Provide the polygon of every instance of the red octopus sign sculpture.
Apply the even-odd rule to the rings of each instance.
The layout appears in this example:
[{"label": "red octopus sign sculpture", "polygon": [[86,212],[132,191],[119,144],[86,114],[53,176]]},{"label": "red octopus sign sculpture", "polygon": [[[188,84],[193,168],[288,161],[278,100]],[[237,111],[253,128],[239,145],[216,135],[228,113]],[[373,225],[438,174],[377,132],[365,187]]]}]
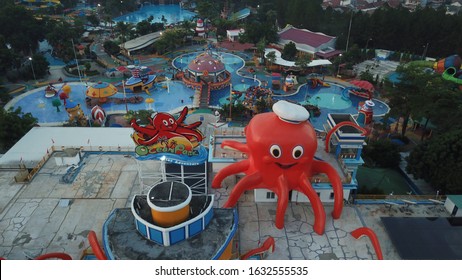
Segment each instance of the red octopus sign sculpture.
[{"label": "red octopus sign sculpture", "polygon": [[221,146],[236,149],[247,154],[248,159],[229,165],[218,172],[212,183],[212,188],[220,188],[222,181],[228,176],[242,172],[247,175],[239,181],[231,192],[229,198],[223,207],[234,207],[240,197],[244,191],[263,188],[274,192],[278,198],[275,226],[280,229],[284,227],[284,215],[288,204],[290,191],[295,190],[306,195],[311,203],[315,217],[314,230],[319,235],[324,233],[326,218],[325,210],[316,192],[311,185],[310,179],[315,175],[321,173],[326,173],[334,190],[334,209],[332,215],[335,220],[339,218],[343,208],[343,187],[339,176],[334,168],[326,162],[314,159],[317,148],[316,134],[311,124],[307,121],[309,117],[308,111],[301,106],[284,101],[279,101],[273,105],[273,112],[258,114],[253,118],[245,129],[247,144],[234,141],[223,141]]}]

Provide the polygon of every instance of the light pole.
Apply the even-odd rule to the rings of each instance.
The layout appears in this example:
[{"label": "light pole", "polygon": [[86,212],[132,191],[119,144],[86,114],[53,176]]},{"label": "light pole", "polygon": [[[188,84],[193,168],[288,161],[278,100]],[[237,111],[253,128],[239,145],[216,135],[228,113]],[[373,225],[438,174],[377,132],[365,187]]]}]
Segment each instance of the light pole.
[{"label": "light pole", "polygon": [[37,81],[33,65],[32,57],[27,58],[29,59],[33,75],[35,82],[37,85]]},{"label": "light pole", "polygon": [[367,41],[365,49],[365,56],[367,61],[368,55],[368,47],[369,41],[370,41],[374,40],[371,38],[370,37]]},{"label": "light pole", "polygon": [[339,65],[338,66],[337,77],[339,77],[340,68],[341,64],[341,60],[342,54],[339,54]]},{"label": "light pole", "polygon": [[345,52],[347,52],[348,51],[349,43],[350,36],[352,23],[353,15],[354,11],[352,10],[351,9],[351,14],[349,23],[349,27],[348,32],[347,39]]},{"label": "light pole", "polygon": [[428,41],[426,44],[427,45],[422,46],[424,47],[423,55],[422,53],[422,59],[425,60],[426,55],[429,45]]}]

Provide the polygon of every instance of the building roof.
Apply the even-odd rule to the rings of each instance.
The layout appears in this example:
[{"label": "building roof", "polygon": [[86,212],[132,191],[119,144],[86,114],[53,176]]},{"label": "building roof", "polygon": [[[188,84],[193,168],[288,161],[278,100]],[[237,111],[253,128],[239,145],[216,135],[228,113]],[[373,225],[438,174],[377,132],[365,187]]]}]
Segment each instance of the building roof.
[{"label": "building roof", "polygon": [[308,45],[314,47],[318,47],[329,42],[336,37],[329,36],[323,33],[317,32],[313,32],[306,29],[299,29],[289,25],[289,26],[284,29],[279,33],[280,39],[292,41],[299,44],[303,44]]},{"label": "building roof", "polygon": [[147,47],[152,44],[157,40],[159,39],[161,35],[161,31],[157,31],[159,32],[155,32],[145,35],[139,37],[121,44],[120,46],[128,51],[132,51],[141,49]]},{"label": "building roof", "polygon": [[208,73],[216,73],[221,72],[225,70],[225,67],[222,61],[221,61],[217,58],[213,57],[211,54],[207,53],[203,53],[199,55],[189,63],[188,68],[190,71],[195,72],[203,72],[208,71]]},{"label": "building roof", "polygon": [[104,147],[104,151],[116,150],[120,147],[121,151],[133,151],[136,147],[130,135],[134,132],[132,128],[85,127],[34,127],[9,150],[0,159],[0,167],[18,167],[21,162],[26,165],[27,169],[35,167],[37,163],[41,161],[44,156],[56,149],[60,150],[61,147],[70,148],[78,148],[83,147],[87,150],[99,150],[99,146]]},{"label": "building roof", "polygon": [[451,200],[458,208],[462,208],[462,195],[447,195],[447,198]]},{"label": "building roof", "polygon": [[[281,53],[279,50],[271,48],[267,48],[266,50],[265,48],[265,58],[268,53],[275,51],[276,59],[274,63],[278,65],[290,67],[294,67],[296,62],[292,61],[288,61],[284,59],[281,57]],[[307,66],[308,67],[313,67],[323,65],[329,65],[333,64],[328,60],[324,59],[320,59],[316,60],[312,60]]]},{"label": "building roof", "polygon": [[237,36],[242,33],[244,33],[244,29],[236,29],[232,30],[227,30],[227,35],[230,36]]}]

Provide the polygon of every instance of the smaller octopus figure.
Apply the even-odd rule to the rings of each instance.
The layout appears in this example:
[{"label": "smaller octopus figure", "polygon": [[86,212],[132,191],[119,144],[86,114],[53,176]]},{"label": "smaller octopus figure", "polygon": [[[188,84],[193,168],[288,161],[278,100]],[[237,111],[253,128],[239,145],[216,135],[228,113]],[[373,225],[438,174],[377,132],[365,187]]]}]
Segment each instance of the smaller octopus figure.
[{"label": "smaller octopus figure", "polygon": [[221,148],[228,147],[247,154],[248,159],[229,165],[218,172],[212,182],[212,188],[220,188],[223,180],[230,175],[241,173],[247,174],[233,188],[224,207],[234,207],[244,191],[263,188],[274,192],[278,199],[275,226],[280,229],[284,227],[284,216],[289,200],[289,192],[294,190],[306,195],[311,203],[315,218],[313,230],[320,235],[324,233],[326,217],[325,211],[320,199],[310,181],[313,176],[320,173],[326,173],[331,183],[334,194],[334,209],[332,215],[334,219],[339,219],[343,206],[343,188],[341,180],[335,169],[328,163],[314,158],[317,147],[317,141],[316,134],[312,126],[308,121],[309,115],[306,109],[301,106],[284,101],[279,101],[273,105],[273,112],[259,114],[254,117],[245,129],[246,139],[246,144],[234,141],[223,141]]},{"label": "smaller octopus figure", "polygon": [[142,126],[138,125],[135,119],[132,119],[130,123],[133,128],[141,137],[136,144],[147,146],[153,145],[174,137],[184,137],[193,142],[198,142],[202,141],[204,137],[198,128],[202,122],[200,121],[192,123],[188,125],[184,124],[185,119],[188,111],[188,107],[184,107],[178,119],[176,119],[171,114],[165,113],[158,113],[150,120],[150,124],[147,126]]}]

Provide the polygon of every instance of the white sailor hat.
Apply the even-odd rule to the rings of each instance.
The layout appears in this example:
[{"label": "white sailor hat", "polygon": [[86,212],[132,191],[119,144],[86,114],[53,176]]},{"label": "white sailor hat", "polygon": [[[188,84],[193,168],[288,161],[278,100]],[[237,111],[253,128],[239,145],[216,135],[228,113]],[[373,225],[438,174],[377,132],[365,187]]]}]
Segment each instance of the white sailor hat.
[{"label": "white sailor hat", "polygon": [[279,100],[281,101],[276,102],[272,107],[274,113],[282,120],[291,123],[298,123],[303,122],[308,120],[310,116],[309,112],[302,106],[283,100]]}]

